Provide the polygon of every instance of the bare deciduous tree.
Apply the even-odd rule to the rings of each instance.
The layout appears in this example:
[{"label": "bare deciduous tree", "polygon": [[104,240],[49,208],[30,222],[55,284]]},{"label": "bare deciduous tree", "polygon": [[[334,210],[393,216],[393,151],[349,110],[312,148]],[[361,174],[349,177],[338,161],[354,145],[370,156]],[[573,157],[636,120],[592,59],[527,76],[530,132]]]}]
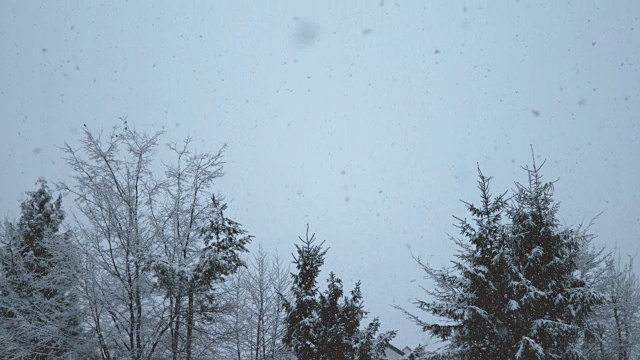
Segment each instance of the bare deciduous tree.
[{"label": "bare deciduous tree", "polygon": [[207,358],[211,315],[219,310],[214,285],[244,265],[239,254],[245,251],[250,238],[240,225],[225,215],[226,206],[213,190],[214,181],[222,175],[222,156],[224,147],[215,153],[197,153],[190,150],[191,139],[186,139],[182,145],[169,144],[168,148],[176,157],[175,162],[164,166],[164,175],[156,176],[152,162],[161,132],[150,136],[127,127],[126,122],[122,128],[116,128],[103,139],[103,133],[95,134],[86,129],[78,151],[65,143],[66,161],[75,172],[74,185],[60,184],[60,188],[75,195],[78,211],[76,238],[82,246],[86,258],[81,286],[91,314],[89,324],[96,336],[101,358],[110,359],[127,357],[133,359],[170,358]]},{"label": "bare deciduous tree", "polygon": [[269,255],[260,243],[256,252],[249,257],[248,268],[234,275],[225,285],[223,290],[231,311],[221,319],[220,327],[230,331],[225,340],[220,346],[227,357],[242,360],[286,359],[291,353],[282,340],[286,331],[285,312],[282,300],[283,296],[290,300],[290,292],[291,282],[288,268],[277,254]]},{"label": "bare deciduous tree", "polygon": [[204,246],[201,235],[202,229],[216,213],[213,189],[214,181],[223,175],[222,168],[222,158],[224,147],[214,154],[204,153],[192,153],[189,147],[192,139],[188,138],[181,145],[169,143],[168,147],[175,156],[175,163],[165,165],[165,178],[155,186],[156,194],[149,200],[151,219],[156,237],[160,242],[159,251],[161,255],[154,263],[154,268],[158,276],[160,286],[169,302],[168,311],[171,356],[174,360],[183,357],[191,350],[193,340],[195,303],[194,270],[200,261],[199,257]]},{"label": "bare deciduous tree", "polygon": [[160,132],[149,136],[128,128],[115,128],[103,138],[103,132],[95,134],[86,129],[79,149],[73,149],[69,144],[64,145],[65,159],[74,172],[75,185],[60,184],[60,188],[74,195],[79,213],[76,235],[86,254],[85,273],[81,280],[85,299],[91,311],[90,325],[96,334],[102,359],[110,359],[128,357],[132,359],[150,359],[162,335],[167,329],[167,315],[160,298],[154,295],[154,277],[150,264],[156,254],[155,235],[150,223],[149,201],[155,191],[151,168],[151,163]]},{"label": "bare deciduous tree", "polygon": [[625,360],[636,359],[640,354],[640,280],[633,270],[633,264],[635,257],[631,257],[625,262],[621,261],[620,256],[609,256],[604,275],[597,285],[605,296],[605,302],[596,308],[591,320],[592,336],[590,343],[589,359],[610,359]]}]

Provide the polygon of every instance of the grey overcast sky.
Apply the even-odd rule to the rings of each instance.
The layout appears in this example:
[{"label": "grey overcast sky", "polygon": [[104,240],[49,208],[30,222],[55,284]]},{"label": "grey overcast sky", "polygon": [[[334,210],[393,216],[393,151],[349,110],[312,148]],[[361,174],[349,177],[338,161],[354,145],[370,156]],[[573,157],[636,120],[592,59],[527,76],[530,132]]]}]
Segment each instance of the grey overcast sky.
[{"label": "grey overcast sky", "polygon": [[[527,178],[520,166],[530,163],[530,144],[547,163],[544,173],[548,179],[560,178],[555,194],[562,203],[559,217],[567,224],[577,224],[605,211],[593,228],[601,245],[618,246],[625,252],[637,252],[640,242],[640,20],[639,1],[404,1],[400,0],[342,1],[204,1],[192,2],[132,1],[0,1],[0,216],[17,217],[19,201],[40,176],[59,181],[70,175],[56,146],[77,141],[84,123],[92,130],[109,129],[127,115],[129,124],[143,131],[167,130],[162,143],[193,135],[199,150],[212,152],[228,142],[226,174],[218,189],[228,197],[231,213],[267,248],[288,257],[307,224],[330,248],[324,269],[335,271],[349,289],[360,278],[368,311],[381,319],[384,329],[399,329],[396,346],[424,343],[424,335],[390,305],[410,306],[415,297],[421,297],[422,274],[412,261],[408,247],[435,265],[445,265],[454,252],[446,234],[456,234],[451,215],[466,215],[460,200],[476,201],[476,163],[494,179],[494,192],[500,192]],[[71,210],[71,199],[66,199],[65,208]]]}]

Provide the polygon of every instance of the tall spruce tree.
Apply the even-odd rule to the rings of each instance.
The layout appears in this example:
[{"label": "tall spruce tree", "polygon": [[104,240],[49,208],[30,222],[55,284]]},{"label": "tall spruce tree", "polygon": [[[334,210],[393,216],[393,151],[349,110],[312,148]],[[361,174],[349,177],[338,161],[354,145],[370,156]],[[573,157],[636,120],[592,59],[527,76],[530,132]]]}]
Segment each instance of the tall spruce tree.
[{"label": "tall spruce tree", "polygon": [[586,286],[585,282],[576,276],[578,255],[580,254],[581,238],[587,235],[577,230],[561,226],[557,216],[559,206],[553,198],[554,182],[543,182],[540,170],[544,163],[538,166],[534,159],[532,168],[524,167],[528,175],[528,184],[524,185],[517,183],[512,205],[509,210],[511,247],[513,248],[514,260],[517,271],[512,287],[512,294],[517,304],[517,312],[511,317],[509,327],[517,344],[515,357],[525,359],[577,359],[585,357],[578,346],[584,324],[594,305],[600,302],[602,297],[597,291]]},{"label": "tall spruce tree", "polygon": [[579,349],[584,321],[592,308],[600,299],[599,294],[578,277],[577,256],[589,235],[582,231],[562,227],[556,217],[558,206],[553,199],[553,183],[543,183],[539,167],[534,161],[533,168],[525,167],[529,180],[527,185],[517,184],[511,201],[505,200],[505,194],[492,198],[489,189],[490,179],[479,172],[480,206],[465,203],[473,220],[459,219],[461,233],[465,239],[453,239],[459,250],[452,267],[436,269],[416,258],[419,265],[435,283],[435,289],[428,292],[432,299],[428,301],[417,301],[417,308],[443,319],[447,322],[427,322],[401,308],[401,310],[426,331],[448,342],[441,352],[432,354],[433,358],[478,359],[563,359],[584,358]]},{"label": "tall spruce tree", "polygon": [[478,167],[479,178],[478,182],[481,198],[480,207],[466,202],[465,204],[474,221],[470,223],[463,219],[458,219],[461,233],[468,239],[470,246],[459,242],[461,250],[454,264],[455,269],[461,273],[463,290],[459,303],[462,307],[460,313],[460,324],[452,342],[456,345],[460,356],[471,359],[497,359],[508,358],[509,333],[507,329],[507,318],[515,306],[507,297],[495,295],[507,293],[512,276],[512,253],[508,246],[508,238],[501,220],[506,207],[505,193],[493,198],[490,192],[490,177],[484,176]]},{"label": "tall spruce tree", "polygon": [[69,232],[60,232],[60,227],[65,215],[61,208],[61,196],[54,200],[45,180],[41,179],[36,183],[39,187],[36,191],[28,192],[28,198],[21,205],[21,217],[16,225],[6,222],[3,229],[2,238],[4,243],[0,256],[0,333],[0,357],[4,359],[51,359],[77,355],[80,350],[80,329],[81,315],[75,290],[74,249],[71,245]]},{"label": "tall spruce tree", "polygon": [[472,218],[471,222],[458,217],[458,227],[464,239],[450,238],[459,248],[452,268],[434,269],[419,258],[415,258],[419,265],[435,283],[435,289],[426,291],[432,297],[431,301],[417,301],[418,308],[450,321],[444,324],[424,322],[414,315],[400,308],[407,315],[432,335],[449,342],[443,355],[450,358],[469,359],[510,359],[508,348],[511,341],[507,327],[507,318],[516,306],[506,296],[512,277],[512,252],[509,246],[507,232],[502,220],[507,204],[505,198],[506,193],[493,197],[490,191],[491,178],[484,175],[478,167],[479,178],[478,183],[481,199],[480,206],[463,202]]}]

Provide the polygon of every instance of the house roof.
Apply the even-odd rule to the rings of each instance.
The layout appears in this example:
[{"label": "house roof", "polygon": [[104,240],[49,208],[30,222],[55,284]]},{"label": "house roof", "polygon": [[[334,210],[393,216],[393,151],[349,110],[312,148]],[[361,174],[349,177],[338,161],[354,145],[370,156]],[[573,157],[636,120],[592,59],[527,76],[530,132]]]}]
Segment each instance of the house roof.
[{"label": "house roof", "polygon": [[397,353],[397,354],[402,356],[406,354],[401,350],[397,348],[391,344],[389,344],[391,343],[387,344],[387,348]]}]

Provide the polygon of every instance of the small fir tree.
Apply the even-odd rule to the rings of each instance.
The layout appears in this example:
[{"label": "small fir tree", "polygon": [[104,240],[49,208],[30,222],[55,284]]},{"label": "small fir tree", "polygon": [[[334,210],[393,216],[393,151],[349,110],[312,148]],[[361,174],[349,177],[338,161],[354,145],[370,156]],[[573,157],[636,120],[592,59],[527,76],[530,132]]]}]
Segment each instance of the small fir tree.
[{"label": "small fir tree", "polygon": [[315,235],[308,237],[308,227],[306,239],[300,238],[302,245],[296,245],[298,255],[294,259],[298,273],[292,274],[293,280],[292,291],[294,304],[285,301],[288,329],[283,341],[291,348],[298,359],[319,360],[340,360],[344,359],[371,360],[383,359],[384,349],[395,336],[395,332],[386,332],[375,337],[380,325],[377,317],[364,329],[360,329],[360,323],[367,313],[364,309],[363,300],[359,281],[347,297],[344,293],[342,282],[332,271],[327,280],[327,289],[321,294],[317,287],[317,277],[323,264],[327,250],[322,248],[323,243],[315,244]]},{"label": "small fir tree", "polygon": [[283,341],[290,347],[298,358],[311,360],[320,359],[319,346],[319,336],[318,332],[319,326],[317,297],[318,295],[317,278],[324,263],[324,256],[328,250],[322,248],[324,242],[316,244],[315,233],[309,238],[308,226],[305,239],[299,238],[303,245],[295,244],[298,256],[294,256],[294,262],[298,273],[292,273],[293,282],[292,286],[293,304],[287,301],[284,302],[286,313],[287,331]]}]

